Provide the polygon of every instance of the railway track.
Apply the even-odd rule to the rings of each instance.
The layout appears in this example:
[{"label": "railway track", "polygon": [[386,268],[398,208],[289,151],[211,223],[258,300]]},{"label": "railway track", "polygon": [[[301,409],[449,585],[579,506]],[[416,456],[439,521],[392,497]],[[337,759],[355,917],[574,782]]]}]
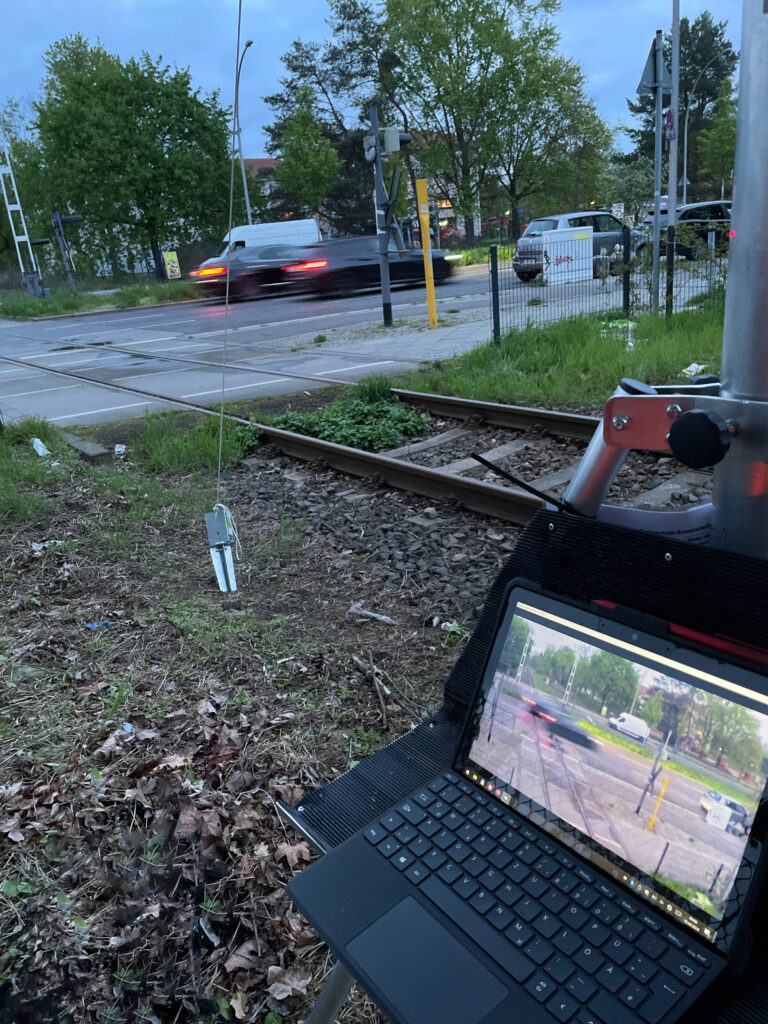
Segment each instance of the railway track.
[{"label": "railway track", "polygon": [[[581,452],[599,423],[599,418],[563,411],[532,408],[393,389],[399,400],[445,419],[444,427],[426,438],[386,452],[372,453],[265,425],[227,413],[228,418],[246,425],[258,426],[266,440],[292,458],[321,461],[332,468],[357,477],[375,477],[390,486],[427,497],[453,499],[472,511],[514,524],[525,524],[543,504],[541,500],[518,488],[489,479],[489,474],[467,453],[476,451],[547,493],[561,493],[575,471]],[[174,399],[151,391],[37,363],[3,356],[0,361],[116,391],[208,415],[219,415],[218,410],[188,400]],[[667,474],[666,478],[624,501],[619,493],[617,503],[656,507],[669,501],[670,496],[708,487],[708,474],[689,472]],[[508,439],[497,437],[499,429],[515,433]],[[183,362],[208,362],[186,357],[171,357]],[[232,363],[227,369],[252,369]],[[456,459],[457,447],[466,454]],[[328,376],[321,378],[324,384],[333,382]],[[257,373],[270,375],[271,371],[259,369]],[[317,379],[308,374],[296,379]]]}]

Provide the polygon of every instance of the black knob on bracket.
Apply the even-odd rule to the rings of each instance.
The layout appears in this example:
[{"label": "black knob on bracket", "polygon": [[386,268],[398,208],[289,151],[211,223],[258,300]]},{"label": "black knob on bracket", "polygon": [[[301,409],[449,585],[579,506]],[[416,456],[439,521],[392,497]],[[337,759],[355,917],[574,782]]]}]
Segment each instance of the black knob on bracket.
[{"label": "black knob on bracket", "polygon": [[715,413],[703,410],[689,410],[677,418],[673,423],[667,436],[671,451],[679,461],[693,469],[699,469],[715,465],[723,459],[729,450],[731,441],[727,423]]}]

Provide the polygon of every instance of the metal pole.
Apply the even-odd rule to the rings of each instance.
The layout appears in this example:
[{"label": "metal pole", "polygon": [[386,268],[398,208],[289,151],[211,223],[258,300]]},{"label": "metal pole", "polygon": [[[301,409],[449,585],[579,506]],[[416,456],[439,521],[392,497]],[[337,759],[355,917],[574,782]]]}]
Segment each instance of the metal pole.
[{"label": "metal pole", "polygon": [[332,970],[305,1024],[333,1024],[341,1010],[354,982],[353,977],[342,963],[337,961]]},{"label": "metal pole", "polygon": [[245,54],[247,50],[252,44],[254,40],[247,40],[244,46],[237,70],[235,90],[235,111],[236,131],[238,138],[239,158],[241,169],[246,210],[248,224],[252,225],[252,217],[243,154],[240,121],[239,96],[239,87],[240,75]]},{"label": "metal pole", "polygon": [[688,184],[687,169],[688,139],[688,123],[691,103],[693,96],[693,91],[687,92],[684,134],[683,171],[683,186],[682,205],[687,205],[687,182]]},{"label": "metal pole", "polygon": [[671,315],[673,308],[673,289],[674,277],[676,209],[678,198],[678,130],[679,86],[679,51],[680,47],[679,0],[673,0],[672,43],[672,66],[671,70],[672,86],[671,101],[672,123],[669,134],[668,189],[667,250],[665,311],[667,316]]},{"label": "metal pole", "polygon": [[379,246],[379,260],[382,297],[383,322],[386,327],[392,326],[392,310],[388,256],[388,245],[389,233],[386,222],[386,205],[388,197],[384,186],[378,118],[378,109],[373,105],[370,109],[371,132],[374,141],[375,151],[374,166],[375,188],[375,205],[376,223]]},{"label": "metal pole", "polygon": [[[744,0],[734,197],[732,209],[730,262],[725,311],[721,396],[752,401],[756,414],[764,413],[768,399],[768,290],[763,283],[768,280],[768,235],[764,230],[768,219],[768,134],[765,130],[765,99],[768,94],[768,3],[764,0]],[[762,432],[751,418],[748,406],[739,420],[740,432],[726,457],[714,470],[714,490],[713,545],[763,558],[768,557],[768,456]]]},{"label": "metal pole", "polygon": [[654,84],[655,96],[655,129],[654,202],[652,284],[651,307],[652,312],[656,312],[658,308],[660,265],[660,205],[661,183],[662,143],[662,104],[663,35],[661,30],[657,30],[655,38],[655,80]]},{"label": "metal pole", "polygon": [[628,226],[624,225],[622,232],[623,258],[622,277],[622,303],[624,314],[628,319],[630,312],[630,274],[631,252],[631,233]]},{"label": "metal pole", "polygon": [[498,261],[498,250],[496,244],[490,246],[490,269],[492,304],[492,334],[494,342],[499,343],[501,338],[500,319],[499,288]]}]

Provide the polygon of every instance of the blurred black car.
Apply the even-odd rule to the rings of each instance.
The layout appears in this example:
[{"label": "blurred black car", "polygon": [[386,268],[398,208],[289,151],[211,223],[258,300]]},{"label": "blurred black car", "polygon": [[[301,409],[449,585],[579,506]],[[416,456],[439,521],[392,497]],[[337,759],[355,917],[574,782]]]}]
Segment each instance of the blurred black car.
[{"label": "blurred black car", "polygon": [[[230,299],[256,299],[278,291],[287,284],[286,270],[291,262],[301,262],[302,255],[299,247],[282,245],[272,245],[257,247],[238,247],[229,254],[230,290]],[[226,294],[227,269],[227,256],[223,255],[207,260],[189,276],[203,296],[222,297]]]},{"label": "blurred black car", "polygon": [[[715,233],[715,251],[720,254],[726,252],[729,244],[731,220],[731,201],[722,200],[690,204],[678,207],[676,213],[676,235],[675,248],[676,254],[692,261],[700,260],[707,252],[709,241],[708,237],[711,229]],[[645,232],[647,249],[649,253],[653,229],[653,214],[649,213],[640,224],[641,229]],[[661,214],[660,224],[662,256],[665,252],[667,232],[667,211]],[[638,256],[642,253],[645,246],[642,244],[637,247]]]},{"label": "blurred black car", "polygon": [[[335,239],[305,247],[301,251],[303,259],[288,264],[282,268],[290,281],[291,290],[319,294],[344,293],[380,287],[378,240],[376,236],[361,236],[351,238]],[[392,240],[388,249],[391,286],[423,283],[425,279],[422,249],[398,249]],[[432,261],[435,284],[445,280],[453,269],[442,250],[432,249]]]},{"label": "blurred black car", "polygon": [[533,717],[539,720],[550,734],[558,736],[591,749],[596,748],[597,744],[593,736],[581,726],[563,709],[547,702],[540,702],[524,697],[524,702],[529,705],[528,710]]}]

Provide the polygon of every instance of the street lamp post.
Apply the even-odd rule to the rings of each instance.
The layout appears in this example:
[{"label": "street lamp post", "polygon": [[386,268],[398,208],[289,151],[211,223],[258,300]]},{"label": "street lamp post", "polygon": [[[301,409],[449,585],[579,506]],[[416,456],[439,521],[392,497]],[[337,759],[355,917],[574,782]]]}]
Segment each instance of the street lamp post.
[{"label": "street lamp post", "polygon": [[722,50],[714,56],[702,70],[697,77],[692,88],[686,94],[686,112],[684,130],[683,180],[683,195],[682,202],[684,206],[687,202],[687,159],[688,137],[688,121],[690,110],[697,86],[703,75],[722,54]]},{"label": "street lamp post", "polygon": [[237,70],[235,88],[235,113],[236,131],[238,139],[239,157],[241,168],[248,225],[252,225],[252,219],[243,154],[241,134],[239,103],[239,89],[240,75],[245,54],[249,47],[253,44],[253,40],[248,39],[245,43],[239,62]]}]

